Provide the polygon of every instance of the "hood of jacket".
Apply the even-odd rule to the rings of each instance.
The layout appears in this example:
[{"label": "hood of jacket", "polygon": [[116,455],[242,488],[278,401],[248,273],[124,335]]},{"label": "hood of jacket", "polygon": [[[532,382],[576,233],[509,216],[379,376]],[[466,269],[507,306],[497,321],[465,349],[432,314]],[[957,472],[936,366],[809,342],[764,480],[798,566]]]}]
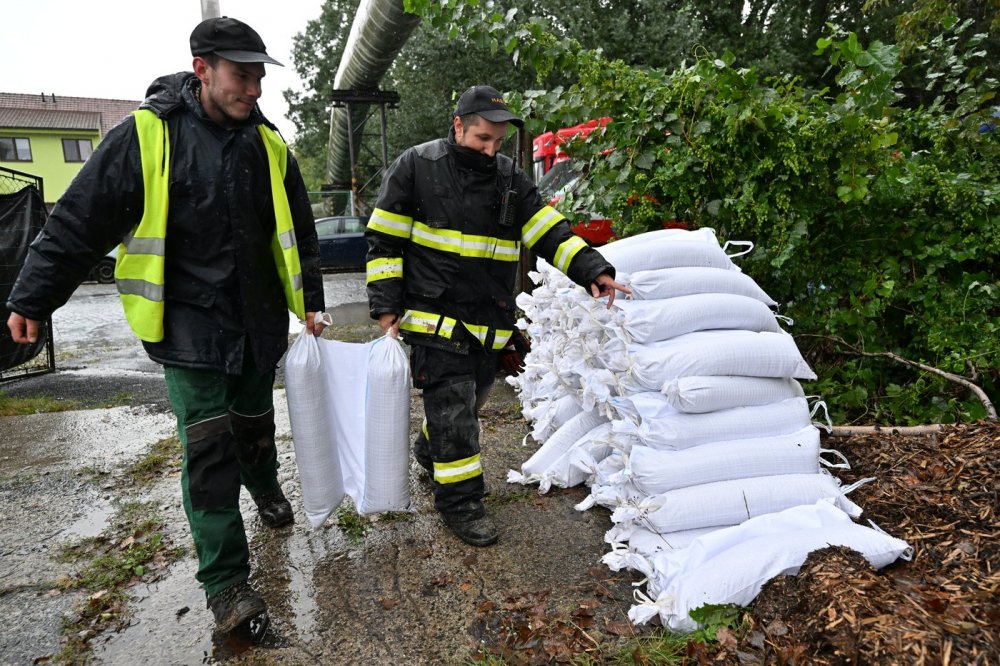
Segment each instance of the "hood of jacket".
[{"label": "hood of jacket", "polygon": [[[164,118],[177,109],[185,105],[184,93],[185,89],[191,90],[193,100],[198,100],[194,92],[200,84],[194,72],[180,72],[162,76],[154,80],[147,89],[144,101],[140,104],[139,108],[152,110],[160,118]],[[247,122],[248,125],[263,124],[277,132],[277,128],[261,112],[259,106],[255,105]]]}]

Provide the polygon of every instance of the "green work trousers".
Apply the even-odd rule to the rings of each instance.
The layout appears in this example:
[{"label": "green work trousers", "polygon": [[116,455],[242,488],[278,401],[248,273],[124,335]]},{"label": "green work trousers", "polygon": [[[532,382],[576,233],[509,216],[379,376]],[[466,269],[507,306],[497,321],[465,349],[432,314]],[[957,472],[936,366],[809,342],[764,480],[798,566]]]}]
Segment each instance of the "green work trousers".
[{"label": "green work trousers", "polygon": [[199,560],[197,578],[209,598],[218,592],[249,577],[249,548],[239,506],[240,485],[245,486],[252,497],[278,490],[276,449],[274,445],[273,394],[274,371],[259,373],[248,359],[241,375],[229,375],[219,372],[165,367],[165,377],[170,401],[177,420],[179,435],[183,445],[183,465],[181,478],[183,502]]}]

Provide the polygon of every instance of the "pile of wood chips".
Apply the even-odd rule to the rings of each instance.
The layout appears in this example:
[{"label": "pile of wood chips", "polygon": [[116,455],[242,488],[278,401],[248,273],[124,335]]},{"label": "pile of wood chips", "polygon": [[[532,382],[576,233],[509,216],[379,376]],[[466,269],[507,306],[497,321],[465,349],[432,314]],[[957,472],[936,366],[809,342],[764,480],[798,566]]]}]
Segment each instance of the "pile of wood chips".
[{"label": "pile of wood chips", "polygon": [[708,659],[711,663],[752,664],[1000,664],[1000,447],[1000,422],[979,422],[947,427],[936,436],[912,437],[885,434],[826,440],[823,446],[840,450],[851,462],[853,469],[836,474],[845,485],[869,476],[876,479],[852,492],[851,498],[865,510],[861,521],[870,520],[890,534],[907,541],[914,550],[913,558],[875,572],[859,554],[837,546],[812,553],[797,576],[777,578],[766,585],[751,607],[751,630],[735,645],[726,646]]}]

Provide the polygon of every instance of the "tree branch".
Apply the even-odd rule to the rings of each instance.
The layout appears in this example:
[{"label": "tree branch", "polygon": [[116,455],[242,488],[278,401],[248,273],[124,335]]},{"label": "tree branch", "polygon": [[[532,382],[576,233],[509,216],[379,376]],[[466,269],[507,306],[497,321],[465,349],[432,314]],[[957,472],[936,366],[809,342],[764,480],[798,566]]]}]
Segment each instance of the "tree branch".
[{"label": "tree branch", "polygon": [[885,434],[895,434],[905,436],[917,436],[937,434],[942,430],[941,424],[929,424],[927,425],[906,427],[886,426],[834,426],[828,436],[831,437],[848,437],[858,435]]},{"label": "tree branch", "polygon": [[884,357],[936,375],[967,388],[980,400],[986,411],[988,420],[997,420],[997,411],[987,395],[979,386],[966,378],[925,364],[907,359],[891,352],[865,352],[854,347],[839,337],[821,336],[809,336],[831,340],[847,348],[855,355],[866,357]]}]

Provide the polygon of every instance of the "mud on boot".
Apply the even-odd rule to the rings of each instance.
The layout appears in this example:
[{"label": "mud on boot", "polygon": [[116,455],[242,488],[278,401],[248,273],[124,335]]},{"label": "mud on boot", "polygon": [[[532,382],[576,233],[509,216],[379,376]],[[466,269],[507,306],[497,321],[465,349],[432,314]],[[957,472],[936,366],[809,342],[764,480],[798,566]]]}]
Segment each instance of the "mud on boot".
[{"label": "mud on boot", "polygon": [[262,521],[267,526],[273,528],[281,527],[292,523],[294,519],[294,514],[290,503],[279,488],[276,492],[265,493],[253,498]]},{"label": "mud on boot", "polygon": [[484,512],[480,515],[466,513],[442,514],[442,519],[452,532],[465,543],[475,546],[488,546],[495,543],[498,539],[497,527],[491,517]]},{"label": "mud on boot", "polygon": [[262,634],[269,623],[266,604],[260,596],[247,581],[242,581],[222,590],[208,599],[207,605],[213,614],[218,631],[227,634],[245,625],[255,633]]}]

